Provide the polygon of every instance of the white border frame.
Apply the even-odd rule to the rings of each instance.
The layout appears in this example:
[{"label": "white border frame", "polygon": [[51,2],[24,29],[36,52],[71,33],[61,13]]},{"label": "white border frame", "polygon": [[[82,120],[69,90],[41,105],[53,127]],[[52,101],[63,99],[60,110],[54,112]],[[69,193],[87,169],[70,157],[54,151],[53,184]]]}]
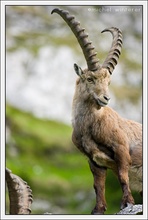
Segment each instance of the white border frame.
[{"label": "white border frame", "polygon": [[[1,1],[1,172],[1,219],[91,219],[131,219],[147,219],[147,1],[107,1]],[[143,146],[145,146],[143,149],[143,160],[145,165],[143,167],[143,181],[144,179],[143,188],[144,193],[143,204],[143,215],[127,215],[111,215],[95,216],[91,215],[5,215],[5,192],[4,188],[5,184],[5,172],[4,174],[5,168],[5,6],[8,5],[64,5],[109,5],[113,6],[114,5],[142,5],[143,7]]]}]

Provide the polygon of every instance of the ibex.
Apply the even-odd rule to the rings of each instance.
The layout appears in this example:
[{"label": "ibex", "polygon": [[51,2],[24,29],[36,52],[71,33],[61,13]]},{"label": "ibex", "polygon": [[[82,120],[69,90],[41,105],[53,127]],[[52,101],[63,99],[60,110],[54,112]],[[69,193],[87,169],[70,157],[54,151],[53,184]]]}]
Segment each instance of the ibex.
[{"label": "ibex", "polygon": [[55,9],[50,13],[58,13],[66,22],[71,29],[79,43],[85,57],[87,64],[87,69],[82,70],[77,64],[74,64],[75,71],[78,76],[76,83],[75,94],[73,99],[72,114],[72,121],[73,129],[72,140],[79,150],[88,157],[90,166],[94,179],[94,187],[96,195],[96,205],[91,214],[104,214],[107,208],[105,197],[105,187],[106,173],[107,169],[111,169],[117,176],[121,185],[123,196],[121,202],[121,209],[125,208],[129,204],[134,205],[134,199],[130,189],[138,191],[142,194],[142,125],[137,122],[120,117],[118,113],[111,108],[107,106],[110,100],[109,91],[110,78],[114,69],[117,64],[118,59],[121,52],[122,44],[122,33],[118,28],[112,27],[101,32],[111,32],[113,39],[112,46],[102,66],[96,56],[95,49],[91,41],[88,40],[88,36],[85,32],[85,29],[80,27],[80,23],[75,20],[75,17],[70,15],[69,12],[59,9]]}]

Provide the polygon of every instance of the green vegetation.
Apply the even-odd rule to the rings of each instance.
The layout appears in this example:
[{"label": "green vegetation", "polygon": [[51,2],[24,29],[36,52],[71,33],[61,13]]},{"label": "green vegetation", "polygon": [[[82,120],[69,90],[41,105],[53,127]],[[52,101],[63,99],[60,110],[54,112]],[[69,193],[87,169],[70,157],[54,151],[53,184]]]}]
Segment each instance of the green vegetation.
[{"label": "green vegetation", "polygon": [[[91,211],[95,203],[95,194],[93,188],[93,180],[91,172],[90,172],[87,160],[73,145],[71,141],[72,128],[67,125],[58,122],[39,119],[28,113],[19,110],[10,106],[6,106],[6,124],[8,136],[7,135],[6,152],[6,166],[26,181],[28,182],[33,192],[33,197],[34,201],[32,207],[32,214],[42,214],[46,212],[50,212],[54,214],[90,214]],[[121,197],[121,189],[115,176],[109,171],[106,184],[106,196],[108,205],[108,209],[106,213],[114,213],[119,210]],[[136,194],[136,201],[140,203],[140,197]],[[8,195],[7,197],[7,210],[8,208]]]}]

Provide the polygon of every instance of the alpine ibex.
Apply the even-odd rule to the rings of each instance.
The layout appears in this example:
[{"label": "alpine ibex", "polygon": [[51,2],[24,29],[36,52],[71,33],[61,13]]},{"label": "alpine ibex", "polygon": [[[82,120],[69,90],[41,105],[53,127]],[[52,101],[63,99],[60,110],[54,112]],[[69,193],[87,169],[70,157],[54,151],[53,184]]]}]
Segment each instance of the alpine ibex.
[{"label": "alpine ibex", "polygon": [[79,77],[76,82],[75,94],[73,100],[72,117],[73,132],[72,139],[77,148],[86,155],[89,159],[90,168],[93,174],[94,180],[94,187],[96,194],[96,205],[91,214],[104,214],[106,209],[105,190],[106,169],[111,169],[118,177],[123,193],[121,204],[121,209],[125,208],[128,204],[134,204],[134,199],[130,189],[137,190],[142,194],[142,125],[136,122],[122,118],[111,108],[106,106],[108,105],[110,99],[108,87],[110,83],[110,79],[113,71],[117,63],[122,47],[122,33],[118,28],[112,27],[101,32],[111,32],[113,39],[112,45],[107,57],[102,66],[99,64],[99,60],[97,59],[95,49],[92,44],[88,39],[88,35],[85,33],[85,29],[80,27],[80,23],[75,20],[75,17],[70,15],[69,12],[59,9],[54,9],[51,13],[58,13],[66,22],[71,29],[79,43],[85,57],[87,64],[87,69],[83,70],[76,64],[73,65],[76,73]]}]

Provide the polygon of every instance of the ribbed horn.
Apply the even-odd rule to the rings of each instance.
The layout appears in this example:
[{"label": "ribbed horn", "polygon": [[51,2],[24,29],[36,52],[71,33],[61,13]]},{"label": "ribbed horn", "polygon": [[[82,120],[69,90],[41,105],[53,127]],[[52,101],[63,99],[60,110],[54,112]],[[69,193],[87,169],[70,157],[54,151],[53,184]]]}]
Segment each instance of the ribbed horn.
[{"label": "ribbed horn", "polygon": [[113,37],[113,40],[111,48],[102,66],[103,68],[107,68],[109,71],[111,75],[114,69],[117,64],[119,57],[121,53],[122,43],[122,33],[120,29],[113,27],[111,27],[111,28],[103,30],[101,33],[109,31],[109,33],[110,31]]},{"label": "ribbed horn", "polygon": [[31,212],[31,207],[30,209],[33,200],[32,197],[32,191],[25,181],[23,180],[18,176],[12,173],[11,170],[10,170],[6,168],[6,181],[8,189],[9,194],[10,208],[10,213],[11,215],[22,214],[30,214]]},{"label": "ribbed horn", "polygon": [[95,49],[93,45],[92,46],[92,42],[88,40],[88,34],[85,33],[85,29],[80,27],[80,22],[76,21],[74,16],[69,14],[69,12],[57,8],[53,10],[52,10],[51,14],[56,13],[60,15],[66,22],[71,29],[72,31],[76,37],[81,47],[87,63],[88,69],[92,71],[96,71],[102,67],[99,64],[99,59],[97,59],[96,55],[97,53],[93,50]]}]

